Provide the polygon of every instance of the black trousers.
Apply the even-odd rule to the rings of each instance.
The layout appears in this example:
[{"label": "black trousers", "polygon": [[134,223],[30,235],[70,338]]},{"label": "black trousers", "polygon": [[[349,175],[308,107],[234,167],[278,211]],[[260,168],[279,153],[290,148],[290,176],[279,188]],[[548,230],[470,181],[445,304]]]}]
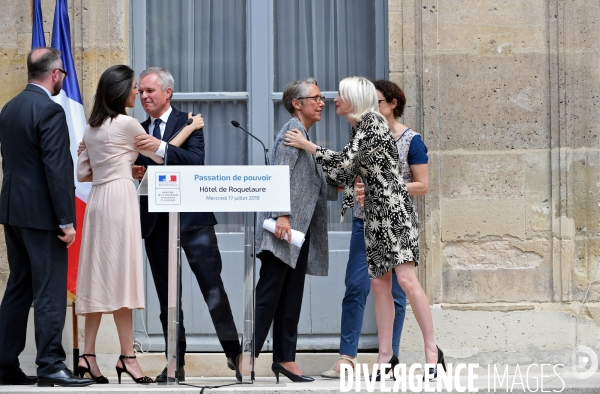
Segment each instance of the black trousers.
[{"label": "black trousers", "polygon": [[[195,275],[207,306],[219,340],[227,357],[235,358],[239,353],[241,348],[229,301],[221,278],[222,262],[213,226],[203,226],[181,232],[181,243],[192,271]],[[168,289],[168,213],[160,213],[154,231],[145,240],[145,245],[160,305],[160,318],[165,339],[167,341]],[[185,365],[184,358],[186,347],[185,331],[180,289],[180,299],[179,352],[178,357],[180,365]]]},{"label": "black trousers", "polygon": [[33,301],[34,309],[35,339],[37,350],[36,364],[38,377],[54,373],[66,368],[64,361],[66,357],[62,344],[62,334],[65,322],[66,311],[67,273],[67,245],[58,238],[59,232],[18,227],[5,224],[4,228],[10,274],[0,308],[0,376],[16,371],[20,366],[18,358],[25,347],[29,311]]},{"label": "black trousers", "polygon": [[292,268],[273,255],[270,251],[264,251],[258,256],[261,261],[260,276],[256,288],[255,337],[255,352],[258,357],[266,339],[272,321],[273,323],[273,362],[280,362],[295,361],[298,327],[301,309],[307,265],[310,239],[308,231],[307,233],[298,258],[296,267]]}]

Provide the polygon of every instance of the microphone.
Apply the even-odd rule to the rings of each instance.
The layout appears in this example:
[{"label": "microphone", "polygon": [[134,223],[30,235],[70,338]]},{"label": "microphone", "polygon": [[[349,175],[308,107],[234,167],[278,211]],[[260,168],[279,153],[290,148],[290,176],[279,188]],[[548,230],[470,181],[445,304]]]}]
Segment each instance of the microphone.
[{"label": "microphone", "polygon": [[186,127],[192,124],[193,123],[193,119],[192,118],[188,118],[184,126],[176,132],[166,141],[167,143],[165,149],[164,158],[163,158],[165,167],[167,164],[167,158],[169,143],[172,140]]},{"label": "microphone", "polygon": [[262,146],[264,151],[265,161],[265,165],[269,165],[268,154],[268,149],[267,149],[262,141],[251,133],[246,130],[242,127],[241,126],[239,122],[235,120],[232,120],[231,123],[233,126],[242,130],[251,137],[258,141]]}]

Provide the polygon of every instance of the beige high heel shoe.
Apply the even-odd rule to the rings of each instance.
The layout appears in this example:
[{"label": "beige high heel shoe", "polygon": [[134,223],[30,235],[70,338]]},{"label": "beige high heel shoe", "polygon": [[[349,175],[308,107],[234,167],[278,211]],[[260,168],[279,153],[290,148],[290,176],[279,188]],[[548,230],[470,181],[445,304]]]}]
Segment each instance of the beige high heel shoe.
[{"label": "beige high heel shoe", "polygon": [[[329,370],[321,373],[320,376],[322,377],[335,379],[340,378],[340,372],[335,371],[333,367]],[[336,365],[339,360],[344,360],[349,361],[352,366],[353,370],[356,366],[357,361],[357,357],[352,358],[344,355],[340,355],[338,359],[336,361]],[[335,368],[335,363],[334,366]]]}]

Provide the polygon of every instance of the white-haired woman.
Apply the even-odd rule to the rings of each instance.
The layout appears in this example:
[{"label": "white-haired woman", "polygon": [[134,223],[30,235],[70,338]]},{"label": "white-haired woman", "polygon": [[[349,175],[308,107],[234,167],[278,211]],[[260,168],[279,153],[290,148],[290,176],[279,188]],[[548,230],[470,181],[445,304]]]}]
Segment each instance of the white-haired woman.
[{"label": "white-haired woman", "polygon": [[[398,282],[408,297],[424,339],[426,364],[444,364],[443,352],[436,346],[431,311],[428,300],[416,276],[415,268],[419,259],[417,217],[410,197],[402,178],[398,151],[387,122],[378,109],[378,97],[373,83],[362,77],[352,77],[341,80],[335,102],[337,115],[346,117],[352,128],[351,140],[340,153],[315,145],[296,130],[286,132],[285,144],[305,150],[315,155],[316,159],[333,183],[346,183],[342,216],[347,208],[353,206],[353,180],[360,175],[365,185],[364,210],[365,235],[368,269],[375,298],[375,312],[378,331],[379,349],[377,362],[392,364],[392,368],[399,362],[392,349],[392,334],[394,315],[394,305],[391,291],[392,283],[392,274],[395,270]],[[430,375],[437,376],[437,367],[429,370]]]}]

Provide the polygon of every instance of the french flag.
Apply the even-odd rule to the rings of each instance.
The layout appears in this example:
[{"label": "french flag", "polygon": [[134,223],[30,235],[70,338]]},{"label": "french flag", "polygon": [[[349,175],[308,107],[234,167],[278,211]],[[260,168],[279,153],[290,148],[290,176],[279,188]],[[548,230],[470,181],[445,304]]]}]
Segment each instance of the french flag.
[{"label": "french flag", "polygon": [[[54,101],[58,103],[64,108],[68,125],[70,137],[70,149],[74,164],[76,168],[78,144],[82,139],[86,124],[86,120],[71,49],[70,25],[69,21],[67,0],[57,0],[55,10],[52,34],[51,47],[60,50],[64,69],[68,74],[64,80],[62,90],[57,96],[53,96]],[[68,274],[67,285],[68,295],[73,301],[76,293],[76,285],[78,264],[81,240],[81,232],[87,199],[92,183],[79,183],[75,174],[75,180],[77,234],[75,242],[68,250]],[[42,22],[39,0],[35,0],[34,7],[34,36],[41,31],[43,40],[43,26],[36,26],[36,21]],[[39,8],[39,19],[35,14]],[[45,46],[45,40],[43,45],[38,45],[35,47]],[[32,47],[36,41],[32,39]]]}]

